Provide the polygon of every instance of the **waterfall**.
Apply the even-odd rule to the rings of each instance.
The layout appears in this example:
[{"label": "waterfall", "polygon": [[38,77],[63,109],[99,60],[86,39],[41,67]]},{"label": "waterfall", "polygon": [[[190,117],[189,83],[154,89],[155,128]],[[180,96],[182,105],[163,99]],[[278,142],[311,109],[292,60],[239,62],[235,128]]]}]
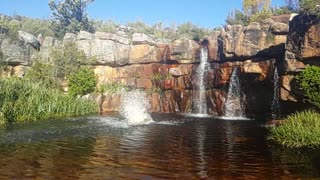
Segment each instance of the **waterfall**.
[{"label": "waterfall", "polygon": [[207,61],[208,61],[208,51],[207,47],[202,47],[200,53],[200,63],[196,71],[196,83],[195,81],[196,88],[198,91],[199,92],[195,98],[194,96],[194,105],[196,113],[201,114],[207,114],[207,109],[206,90],[206,81],[205,76],[209,65]]},{"label": "waterfall", "polygon": [[277,119],[279,114],[280,109],[279,94],[280,88],[279,75],[277,67],[276,67],[274,71],[274,77],[273,75],[274,81],[274,89],[273,100],[271,106],[272,119]]},{"label": "waterfall", "polygon": [[224,118],[229,118],[234,119],[243,118],[244,114],[242,107],[242,95],[241,86],[239,78],[239,68],[234,68],[230,80],[228,91],[227,98],[225,102],[225,114]]}]

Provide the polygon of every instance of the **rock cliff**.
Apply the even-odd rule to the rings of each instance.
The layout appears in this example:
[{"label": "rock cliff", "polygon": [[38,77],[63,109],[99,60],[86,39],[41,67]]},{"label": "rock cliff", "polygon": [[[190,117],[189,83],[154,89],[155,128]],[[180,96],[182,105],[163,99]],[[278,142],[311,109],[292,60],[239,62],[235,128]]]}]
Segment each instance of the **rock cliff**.
[{"label": "rock cliff", "polygon": [[[45,60],[50,60],[50,49],[59,48],[67,41],[72,41],[76,43],[79,50],[83,51],[85,55],[94,59],[91,64],[97,76],[99,85],[110,83],[120,82],[127,86],[144,89],[148,92],[153,112],[192,112],[193,96],[198,93],[195,84],[195,75],[199,60],[199,48],[207,47],[210,67],[205,76],[208,112],[218,115],[223,115],[226,96],[232,70],[236,67],[240,67],[241,71],[240,79],[243,86],[243,99],[247,113],[269,113],[273,95],[273,74],[276,66],[281,70],[281,95],[282,101],[299,101],[292,88],[292,80],[296,72],[300,71],[306,64],[313,63],[320,64],[316,59],[320,56],[319,33],[319,22],[310,17],[282,15],[268,19],[260,23],[253,23],[245,27],[240,25],[226,26],[222,31],[218,31],[198,42],[188,39],[179,39],[172,41],[164,39],[158,39],[147,34],[135,33],[131,35],[122,32],[118,32],[114,34],[102,32],[90,33],[82,31],[77,34],[67,33],[61,41],[51,37],[46,37],[42,40],[36,41],[35,37],[27,36],[25,32],[19,33],[20,41],[14,43],[4,36],[0,36],[0,50],[5,60],[10,66],[9,74],[23,76],[23,70],[29,66],[33,56],[38,55]],[[101,103],[103,111],[117,111],[120,103],[121,95],[107,95]],[[101,102],[101,95],[95,95],[96,100]]]}]

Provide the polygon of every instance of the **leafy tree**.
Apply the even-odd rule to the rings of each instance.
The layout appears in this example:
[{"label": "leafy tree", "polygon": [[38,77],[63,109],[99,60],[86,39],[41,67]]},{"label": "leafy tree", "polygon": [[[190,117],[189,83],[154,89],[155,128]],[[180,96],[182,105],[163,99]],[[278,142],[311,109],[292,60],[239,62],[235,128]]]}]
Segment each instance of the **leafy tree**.
[{"label": "leafy tree", "polygon": [[301,11],[307,14],[314,15],[316,15],[320,17],[320,0],[300,0],[300,5],[299,3]]},{"label": "leafy tree", "polygon": [[249,17],[249,21],[252,22],[258,22],[265,19],[269,18],[271,15],[270,4],[270,0],[243,0],[243,10],[246,16]]},{"label": "leafy tree", "polygon": [[76,33],[82,30],[90,32],[94,31],[92,23],[89,20],[86,13],[85,13],[87,8],[89,4],[93,2],[95,0],[65,0],[61,1],[58,3],[55,2],[55,0],[50,0],[49,2],[49,6],[53,14],[54,19],[53,20],[51,26],[52,26],[52,30],[55,32],[56,36],[61,37],[67,32]]},{"label": "leafy tree", "polygon": [[302,72],[301,73],[297,78],[301,88],[305,91],[305,94],[308,98],[310,102],[314,104],[320,108],[320,67],[314,66],[309,66]]},{"label": "leafy tree", "polygon": [[81,95],[85,95],[94,91],[96,86],[96,77],[93,70],[87,67],[81,67],[78,71],[73,74],[70,75],[68,79],[69,79],[69,84],[68,82],[69,90],[70,94],[74,96]]}]

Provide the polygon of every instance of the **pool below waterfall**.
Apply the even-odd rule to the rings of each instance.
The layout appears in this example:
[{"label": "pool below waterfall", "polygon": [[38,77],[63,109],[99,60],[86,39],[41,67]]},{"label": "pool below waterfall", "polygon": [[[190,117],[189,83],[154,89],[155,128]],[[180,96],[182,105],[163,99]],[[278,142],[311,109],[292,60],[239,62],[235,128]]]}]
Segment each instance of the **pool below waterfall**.
[{"label": "pool below waterfall", "polygon": [[320,178],[320,150],[289,150],[274,145],[266,140],[268,129],[264,126],[264,122],[259,120],[223,120],[210,117],[201,118],[175,114],[152,114],[153,122],[146,124],[134,125],[126,123],[117,113],[103,116],[60,120],[45,121],[29,124],[9,126],[0,130],[0,179],[198,179],[202,178],[215,179],[273,179]]}]

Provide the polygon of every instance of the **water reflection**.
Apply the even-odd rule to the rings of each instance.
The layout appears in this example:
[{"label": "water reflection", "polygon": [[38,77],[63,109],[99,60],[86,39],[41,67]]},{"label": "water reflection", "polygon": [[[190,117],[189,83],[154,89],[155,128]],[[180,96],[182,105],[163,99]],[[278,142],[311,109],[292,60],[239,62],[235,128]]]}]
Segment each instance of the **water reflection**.
[{"label": "water reflection", "polygon": [[154,114],[153,119],[157,121],[166,121],[140,126],[130,126],[123,124],[118,116],[83,119],[36,123],[32,125],[17,126],[0,132],[1,137],[0,144],[0,179],[129,179],[230,179],[278,179],[315,178],[319,177],[319,165],[320,153],[316,150],[301,153],[291,152],[274,146],[270,147],[265,140],[267,130],[256,121],[226,121],[211,119],[187,117],[175,115],[164,115]]}]

